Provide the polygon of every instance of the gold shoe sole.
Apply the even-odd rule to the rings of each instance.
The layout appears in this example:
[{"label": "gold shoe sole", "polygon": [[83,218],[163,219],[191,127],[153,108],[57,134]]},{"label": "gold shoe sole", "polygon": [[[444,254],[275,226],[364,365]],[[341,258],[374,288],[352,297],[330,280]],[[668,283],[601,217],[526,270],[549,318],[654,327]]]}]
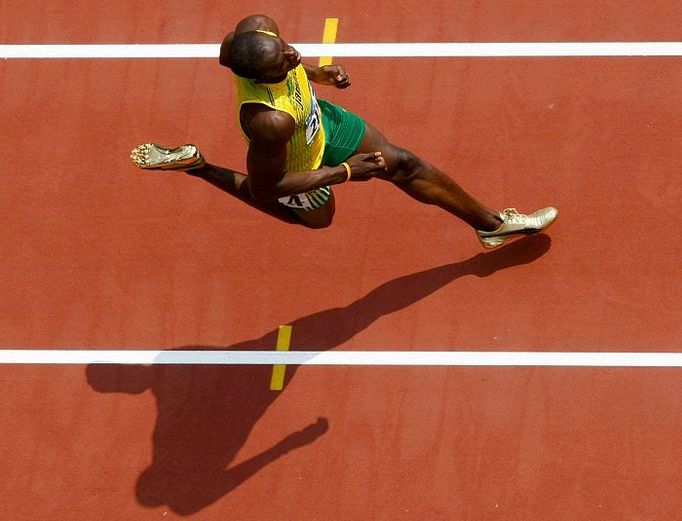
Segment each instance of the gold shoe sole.
[{"label": "gold shoe sole", "polygon": [[151,143],[144,143],[132,149],[130,156],[131,162],[136,166],[143,169],[158,170],[187,170],[199,168],[205,165],[205,160],[203,156],[196,146],[191,144],[182,145],[172,149],[169,149],[157,144]]}]

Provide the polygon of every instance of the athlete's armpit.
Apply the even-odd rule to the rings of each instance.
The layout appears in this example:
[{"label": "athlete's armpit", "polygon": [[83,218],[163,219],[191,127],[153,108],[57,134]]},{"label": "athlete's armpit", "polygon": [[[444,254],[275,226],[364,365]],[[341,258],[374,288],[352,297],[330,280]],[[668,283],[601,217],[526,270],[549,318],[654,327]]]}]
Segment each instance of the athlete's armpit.
[{"label": "athlete's armpit", "polygon": [[253,197],[260,200],[267,199],[274,199],[278,197],[278,184],[284,176],[288,150],[288,143],[295,129],[295,123],[292,117],[285,113],[274,111],[263,111],[256,114],[248,121],[247,129],[251,138],[247,155],[248,186]]}]

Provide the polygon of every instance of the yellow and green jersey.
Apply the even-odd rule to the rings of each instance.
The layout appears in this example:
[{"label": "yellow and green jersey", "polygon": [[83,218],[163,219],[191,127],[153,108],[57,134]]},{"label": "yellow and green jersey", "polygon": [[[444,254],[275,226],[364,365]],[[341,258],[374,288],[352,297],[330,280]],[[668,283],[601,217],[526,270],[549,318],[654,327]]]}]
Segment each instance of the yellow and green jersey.
[{"label": "yellow and green jersey", "polygon": [[[286,171],[303,171],[316,169],[321,166],[325,144],[325,138],[321,111],[303,65],[300,64],[289,72],[286,79],[276,84],[261,84],[235,75],[237,91],[238,118],[243,105],[249,103],[256,103],[265,105],[273,109],[288,113],[294,118],[296,127],[295,131],[288,144]],[[245,138],[249,139],[240,123],[240,127]]]}]

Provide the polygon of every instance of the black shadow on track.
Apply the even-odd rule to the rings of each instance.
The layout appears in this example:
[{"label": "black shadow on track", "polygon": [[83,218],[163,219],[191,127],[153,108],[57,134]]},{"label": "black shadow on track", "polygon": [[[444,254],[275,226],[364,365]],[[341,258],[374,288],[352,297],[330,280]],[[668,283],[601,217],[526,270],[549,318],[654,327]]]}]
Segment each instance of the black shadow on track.
[{"label": "black shadow on track", "polygon": [[[156,398],[158,412],[153,437],[152,462],[137,480],[136,493],[139,503],[150,508],[165,505],[177,514],[186,516],[198,512],[226,495],[270,463],[291,451],[312,443],[326,432],[329,426],[326,417],[288,435],[261,453],[231,467],[232,462],[246,441],[254,425],[281,392],[268,390],[272,368],[267,366],[157,365],[150,366],[93,364],[86,367],[86,376],[91,387],[97,392],[139,394],[150,389]],[[295,335],[292,349],[318,351],[331,349],[342,344],[383,316],[405,308],[461,277],[468,275],[486,277],[499,270],[532,262],[548,251],[552,241],[543,234],[522,239],[492,252],[481,253],[465,261],[448,264],[391,280],[349,305],[320,312],[291,321]],[[180,350],[271,350],[276,343],[277,329],[257,338],[226,347],[188,346]],[[288,366],[285,385],[296,374],[296,366]]]}]

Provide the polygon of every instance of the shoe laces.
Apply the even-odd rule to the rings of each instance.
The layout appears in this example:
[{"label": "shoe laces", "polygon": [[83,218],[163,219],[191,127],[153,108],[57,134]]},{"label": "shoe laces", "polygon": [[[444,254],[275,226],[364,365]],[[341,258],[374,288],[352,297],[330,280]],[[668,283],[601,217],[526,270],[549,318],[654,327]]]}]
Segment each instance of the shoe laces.
[{"label": "shoe laces", "polygon": [[523,224],[526,222],[527,216],[518,212],[515,208],[508,208],[502,211],[502,215],[504,222],[508,223]]}]

